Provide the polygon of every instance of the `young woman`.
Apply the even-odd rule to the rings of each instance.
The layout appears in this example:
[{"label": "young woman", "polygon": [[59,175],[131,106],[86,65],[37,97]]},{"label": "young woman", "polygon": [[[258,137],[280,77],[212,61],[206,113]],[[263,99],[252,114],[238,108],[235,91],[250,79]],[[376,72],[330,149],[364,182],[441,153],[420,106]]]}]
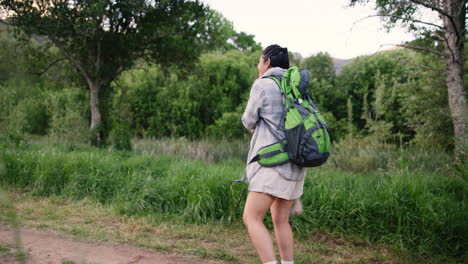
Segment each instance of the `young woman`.
[{"label": "young woman", "polygon": [[294,238],[289,222],[290,211],[295,201],[302,195],[304,179],[306,170],[290,162],[273,167],[262,167],[256,162],[248,164],[260,148],[277,142],[285,137],[284,133],[280,127],[283,114],[282,96],[281,91],[275,81],[269,78],[262,78],[268,76],[282,76],[289,67],[288,50],[277,45],[271,45],[264,49],[258,63],[258,77],[251,88],[250,95],[246,108],[242,117],[242,122],[253,136],[251,141],[246,170],[249,181],[249,191],[244,211],[243,219],[253,243],[262,262],[269,264],[277,264],[271,235],[263,223],[266,212],[270,209],[282,264],[293,264]]}]

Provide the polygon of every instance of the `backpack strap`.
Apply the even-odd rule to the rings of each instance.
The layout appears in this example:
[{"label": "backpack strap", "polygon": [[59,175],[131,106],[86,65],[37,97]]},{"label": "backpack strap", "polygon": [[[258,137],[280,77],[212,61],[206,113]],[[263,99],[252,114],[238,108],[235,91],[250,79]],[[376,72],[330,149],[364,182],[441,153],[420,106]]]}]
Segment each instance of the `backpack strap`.
[{"label": "backpack strap", "polygon": [[[279,139],[276,143],[263,147],[261,149],[274,147],[279,144],[279,147],[274,150],[261,154],[256,155],[250,160],[248,164],[255,162],[257,162],[262,159],[270,158],[282,153],[287,152],[286,140],[277,132],[275,128],[271,126],[267,121],[263,122],[269,127],[271,132]],[[288,97],[285,94],[280,84],[280,80],[275,76],[265,76],[261,78],[265,78],[272,79],[277,84],[282,96],[283,100],[283,104],[282,109],[283,111],[279,126],[284,129],[284,123],[286,111],[285,112],[286,100],[291,104],[292,103]],[[275,166],[284,163],[283,161],[269,166]]]}]

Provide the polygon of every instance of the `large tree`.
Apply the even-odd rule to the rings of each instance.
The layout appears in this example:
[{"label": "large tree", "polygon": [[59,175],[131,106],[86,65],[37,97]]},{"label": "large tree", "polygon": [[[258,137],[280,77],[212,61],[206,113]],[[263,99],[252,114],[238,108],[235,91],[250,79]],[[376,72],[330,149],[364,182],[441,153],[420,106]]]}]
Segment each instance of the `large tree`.
[{"label": "large tree", "polygon": [[218,45],[230,37],[225,35],[231,30],[219,30],[228,26],[220,15],[210,10],[197,0],[32,0],[0,0],[0,17],[3,22],[15,26],[17,37],[46,36],[44,41],[49,42],[58,48],[64,56],[86,81],[90,92],[91,120],[91,128],[99,144],[102,137],[101,126],[104,118],[102,114],[102,98],[108,91],[111,82],[122,72],[132,67],[139,58],[149,58],[162,65],[173,63],[180,65],[190,65],[199,55],[205,47]]},{"label": "large tree", "polygon": [[[436,49],[432,49],[427,47],[403,45],[409,48],[432,53],[441,57],[445,62],[446,85],[448,90],[448,96],[450,113],[454,129],[455,145],[455,155],[461,152],[463,147],[468,144],[468,110],[464,87],[464,43],[466,40],[466,0],[376,0],[375,2],[378,14],[386,23],[387,27],[391,28],[398,22],[403,22],[410,29],[423,36],[440,40],[443,44],[443,48],[442,52]],[[424,9],[428,9],[437,13],[440,19],[440,23],[435,23],[426,19],[417,16],[418,12]],[[350,0],[351,5],[358,3],[367,3],[372,0]]]}]

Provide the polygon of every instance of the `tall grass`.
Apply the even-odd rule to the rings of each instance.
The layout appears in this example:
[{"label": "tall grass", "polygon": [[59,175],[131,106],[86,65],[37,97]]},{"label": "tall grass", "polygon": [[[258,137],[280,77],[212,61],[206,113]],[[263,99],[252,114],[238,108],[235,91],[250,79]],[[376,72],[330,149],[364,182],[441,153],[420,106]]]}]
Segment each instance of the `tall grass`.
[{"label": "tall grass", "polygon": [[232,180],[239,178],[243,170],[243,161],[229,160],[215,164],[178,158],[173,156],[157,155],[134,155],[129,152],[110,151],[88,147],[50,146],[45,147],[39,145],[24,149],[3,149],[3,156],[7,166],[7,174],[1,181],[4,185],[25,190],[39,196],[58,195],[64,195],[73,199],[81,199],[88,197],[103,203],[114,205],[120,212],[130,214],[172,213],[185,216],[187,219],[204,222],[217,219],[231,219],[240,212],[234,212],[233,208],[242,186],[238,185],[232,185]]},{"label": "tall grass", "polygon": [[296,222],[297,231],[307,234],[314,229],[324,227],[344,234],[365,237],[373,241],[390,242],[402,249],[409,248],[422,253],[436,253],[447,252],[459,256],[466,253],[468,225],[468,210],[466,202],[467,190],[459,179],[452,176],[426,173],[390,172],[360,174],[315,170],[311,169],[304,187],[305,191],[302,199],[304,206],[304,213]]},{"label": "tall grass", "polygon": [[363,137],[364,138],[347,137],[334,144],[331,153],[331,157],[335,159],[342,170],[356,172],[364,172],[388,170],[394,170],[410,172],[417,172],[446,173],[451,169],[449,165],[452,157],[449,153],[435,149],[430,151],[427,150],[423,151],[416,146],[406,147],[401,146],[399,147],[395,144],[390,144],[377,139],[373,136]]},{"label": "tall grass", "polygon": [[161,139],[137,139],[133,140],[133,146],[136,152],[141,154],[158,155],[163,153],[180,156],[189,159],[200,160],[210,162],[217,162],[230,159],[240,160],[245,162],[249,149],[249,139],[247,138],[231,140],[220,140],[204,139],[193,141],[191,141],[185,138],[163,138]]},{"label": "tall grass", "polygon": [[[229,222],[240,218],[242,208],[236,208],[243,186],[231,182],[242,174],[245,164],[234,152],[223,154],[226,159],[191,160],[183,157],[162,154],[166,146],[156,141],[152,144],[161,144],[161,150],[150,152],[152,148],[151,142],[140,141],[141,145],[135,147],[139,153],[112,151],[76,145],[54,145],[34,144],[21,147],[0,147],[0,152],[6,164],[7,173],[0,181],[2,185],[21,189],[40,196],[61,195],[74,199],[90,198],[114,207],[122,214],[148,215],[153,214],[170,214],[197,222],[220,221]],[[309,169],[302,199],[306,212],[295,220],[296,234],[305,238],[318,229],[331,231],[376,241],[388,242],[400,248],[424,253],[450,255],[462,258],[466,251],[468,210],[466,205],[467,189],[461,179],[450,175],[417,170],[413,172],[407,169],[376,170],[365,173],[346,172],[325,167],[318,169]],[[185,152],[190,147],[179,142],[180,152]],[[218,145],[223,149],[228,146]]]}]

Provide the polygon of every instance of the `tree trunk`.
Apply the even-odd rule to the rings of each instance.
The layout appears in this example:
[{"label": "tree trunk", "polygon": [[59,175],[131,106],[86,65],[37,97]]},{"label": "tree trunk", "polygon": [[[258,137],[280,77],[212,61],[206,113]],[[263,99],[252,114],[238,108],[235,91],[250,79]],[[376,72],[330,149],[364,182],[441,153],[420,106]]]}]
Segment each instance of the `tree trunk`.
[{"label": "tree trunk", "polygon": [[468,144],[468,128],[467,126],[468,112],[464,88],[464,60],[463,55],[464,35],[466,10],[464,6],[460,6],[459,0],[444,0],[443,5],[444,9],[453,19],[446,16],[442,15],[445,30],[444,31],[445,36],[444,49],[446,68],[446,83],[448,90],[449,107],[454,129],[455,151],[455,160],[458,160],[458,156]]},{"label": "tree trunk", "polygon": [[93,143],[98,146],[101,144],[102,136],[101,129],[102,121],[102,117],[99,106],[99,94],[101,86],[100,85],[98,81],[92,82],[94,81],[88,80],[88,84],[90,89],[90,97],[91,119],[91,130],[93,138]]}]

